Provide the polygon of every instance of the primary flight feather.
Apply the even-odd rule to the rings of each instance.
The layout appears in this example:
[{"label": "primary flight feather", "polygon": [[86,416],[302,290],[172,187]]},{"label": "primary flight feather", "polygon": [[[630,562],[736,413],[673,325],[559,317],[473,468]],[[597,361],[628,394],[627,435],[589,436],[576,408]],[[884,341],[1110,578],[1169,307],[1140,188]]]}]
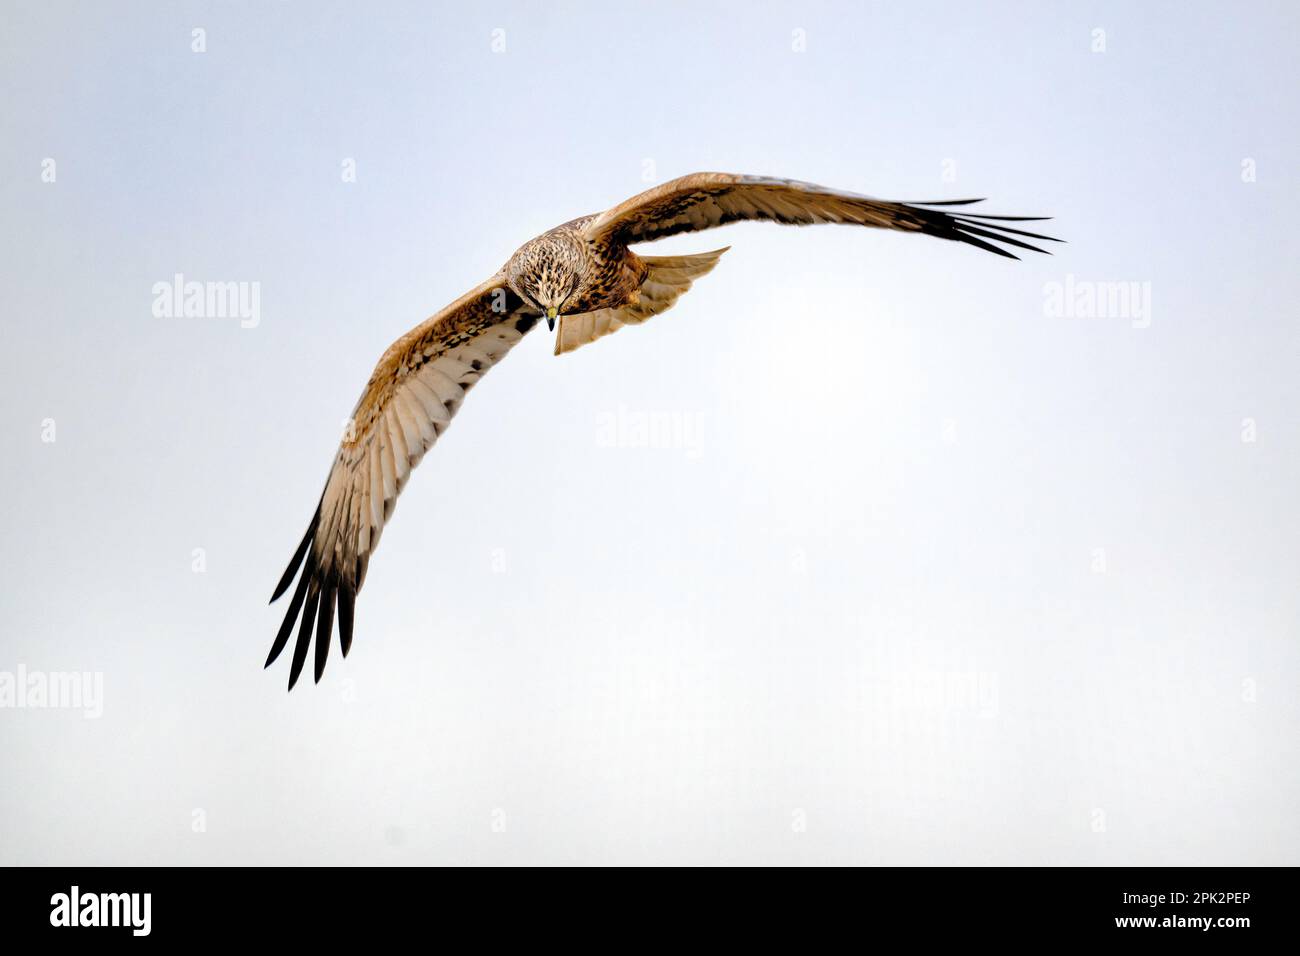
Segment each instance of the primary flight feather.
[{"label": "primary flight feather", "polygon": [[650,189],[604,212],[566,222],[520,247],[499,272],[398,339],[382,356],[354,410],[311,523],[271,598],[277,600],[299,579],[265,665],[275,662],[298,626],[288,684],[291,690],[301,674],[315,633],[314,676],[319,681],[327,661],[336,612],[342,653],[346,656],[352,643],[355,598],[363,583],[370,558],[409,474],[455,415],[466,392],[544,317],[556,332],[556,355],[669,309],[694,280],[711,270],[726,248],[695,255],[663,257],[638,256],[629,245],[746,220],[766,220],[795,225],[839,223],[907,231],[960,241],[1009,258],[1018,258],[1001,246],[1045,252],[1025,240],[1060,241],[1003,224],[1042,217],[985,216],[931,207],[966,207],[980,199],[921,204],[886,201],[790,180],[719,173],[695,173]]}]

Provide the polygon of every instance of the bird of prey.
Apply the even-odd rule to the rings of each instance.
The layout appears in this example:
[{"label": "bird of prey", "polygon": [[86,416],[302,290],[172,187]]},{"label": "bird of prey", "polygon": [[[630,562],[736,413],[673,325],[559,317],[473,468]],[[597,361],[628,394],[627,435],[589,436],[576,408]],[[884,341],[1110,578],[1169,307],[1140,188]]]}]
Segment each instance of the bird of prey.
[{"label": "bird of prey", "polygon": [[298,682],[315,631],[314,673],[318,683],[327,660],[337,610],[341,650],[346,657],[352,642],[355,598],[364,581],[368,563],[411,471],[452,420],[467,391],[544,317],[553,332],[557,321],[556,355],[668,310],[696,279],[711,271],[726,248],[692,255],[657,257],[637,255],[629,245],[752,219],[793,225],[848,224],[917,233],[959,241],[1008,258],[1018,258],[1002,246],[1045,252],[1025,239],[1060,241],[1004,224],[1045,218],[975,215],[963,208],[981,200],[916,203],[886,201],[797,181],[748,175],[697,172],[654,187],[601,213],[573,219],[527,242],[512,254],[501,270],[398,339],[381,357],[354,410],[313,517],[271,599],[279,599],[302,571],[265,666],[277,660],[298,623],[288,687]]}]

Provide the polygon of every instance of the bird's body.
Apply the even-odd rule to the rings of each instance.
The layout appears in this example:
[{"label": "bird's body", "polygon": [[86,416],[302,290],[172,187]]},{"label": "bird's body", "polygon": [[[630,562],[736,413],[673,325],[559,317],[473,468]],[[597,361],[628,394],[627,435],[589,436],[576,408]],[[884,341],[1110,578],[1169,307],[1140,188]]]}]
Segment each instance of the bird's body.
[{"label": "bird's body", "polygon": [[611,237],[597,237],[586,234],[586,229],[597,217],[585,216],[560,225],[525,243],[511,256],[502,271],[514,292],[533,301],[557,299],[561,304],[555,307],[569,314],[581,314],[605,308],[617,308],[636,295],[647,270],[641,260],[622,243]]},{"label": "bird's body", "polygon": [[797,225],[840,223],[915,232],[961,241],[1010,258],[1017,258],[993,242],[1043,252],[1019,237],[1050,239],[1002,224],[1030,218],[977,216],[925,208],[936,205],[963,206],[979,200],[916,204],[883,201],[795,181],[719,173],[699,173],[662,184],[603,212],[567,221],[519,247],[499,272],[397,340],[382,356],[353,413],[311,524],[271,599],[280,597],[303,570],[266,665],[281,654],[301,613],[289,681],[291,689],[301,672],[316,629],[315,679],[319,681],[327,658],[337,608],[342,651],[346,656],[352,640],[354,602],[380,534],[412,469],[451,421],[467,391],[542,318],[559,323],[555,349],[557,355],[669,309],[692,282],[712,269],[725,249],[685,256],[639,256],[628,246],[683,232],[698,231],[742,220],[765,220]]}]

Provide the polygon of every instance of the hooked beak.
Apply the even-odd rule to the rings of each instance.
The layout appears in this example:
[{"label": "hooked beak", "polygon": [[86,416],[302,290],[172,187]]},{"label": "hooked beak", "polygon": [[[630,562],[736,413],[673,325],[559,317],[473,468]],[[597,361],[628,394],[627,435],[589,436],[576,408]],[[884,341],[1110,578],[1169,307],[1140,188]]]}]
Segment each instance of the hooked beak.
[{"label": "hooked beak", "polygon": [[554,332],[555,325],[555,321],[557,317],[558,311],[556,307],[553,306],[546,309],[546,316],[549,330]]}]

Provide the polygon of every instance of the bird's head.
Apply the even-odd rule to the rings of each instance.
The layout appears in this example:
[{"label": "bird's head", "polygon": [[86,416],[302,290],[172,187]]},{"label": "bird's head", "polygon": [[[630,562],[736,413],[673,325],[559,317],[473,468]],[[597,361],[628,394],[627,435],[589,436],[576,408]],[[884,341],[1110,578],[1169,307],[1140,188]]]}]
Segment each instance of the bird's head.
[{"label": "bird's head", "polygon": [[551,232],[532,240],[515,252],[507,264],[506,273],[509,285],[526,303],[545,315],[551,328],[580,284],[584,259],[579,239],[566,233]]}]

